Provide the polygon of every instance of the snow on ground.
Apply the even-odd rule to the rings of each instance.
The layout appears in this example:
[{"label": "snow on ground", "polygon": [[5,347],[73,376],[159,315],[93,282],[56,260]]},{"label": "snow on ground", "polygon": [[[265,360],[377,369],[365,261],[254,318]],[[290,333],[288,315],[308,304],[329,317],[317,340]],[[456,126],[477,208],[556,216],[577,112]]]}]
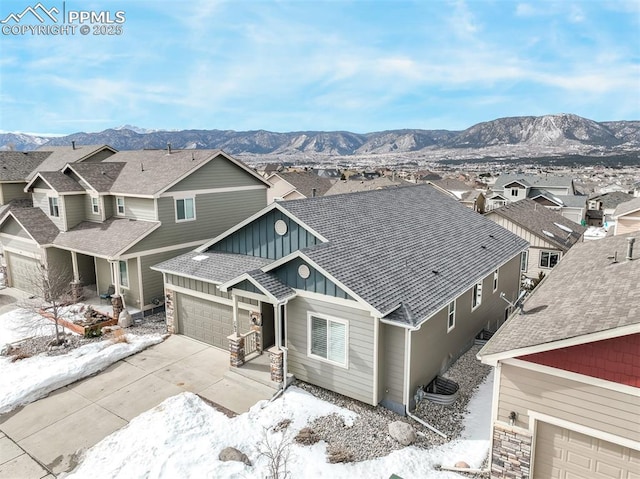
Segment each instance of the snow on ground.
[{"label": "snow on ground", "polygon": [[72,350],[67,354],[56,356],[50,356],[42,354],[13,362],[11,357],[0,357],[0,376],[2,380],[0,384],[0,414],[8,412],[21,405],[27,404],[43,397],[52,391],[95,373],[104,369],[113,363],[140,351],[152,345],[160,343],[164,338],[159,335],[138,336],[130,334],[126,336],[127,342],[119,342],[115,343],[110,340],[105,340],[88,344]]},{"label": "snow on ground", "polygon": [[584,234],[584,240],[595,240],[603,238],[607,236],[608,228],[591,226],[587,228]]},{"label": "snow on ground", "polygon": [[[86,452],[81,463],[67,478],[112,479],[118,477],[170,478],[178,477],[231,478],[264,477],[268,474],[268,459],[258,453],[266,433],[273,445],[285,434],[293,438],[303,426],[316,418],[335,413],[342,417],[346,427],[354,423],[355,413],[323,401],[296,387],[290,387],[282,396],[271,403],[263,400],[246,413],[231,419],[210,407],[192,393],[184,393],[166,400],[158,406],[133,419],[128,425],[104,439]],[[320,442],[310,447],[292,443],[289,469],[292,477],[344,479],[361,477],[387,479],[394,473],[405,479],[424,477],[443,479],[464,477],[456,473],[434,470],[435,465],[452,465],[463,459],[473,468],[479,468],[488,453],[493,375],[492,373],[477,390],[469,404],[469,410],[462,438],[438,447],[423,449],[411,446],[372,461],[344,464],[329,464],[326,460],[326,443]],[[238,462],[223,462],[218,460],[219,451],[228,446],[236,447],[248,456],[254,466],[248,466]],[[284,419],[291,419],[291,423],[285,432],[274,432],[273,428]]]},{"label": "snow on ground", "polygon": [[19,308],[1,315],[0,316],[0,346],[9,343],[15,343],[30,337],[37,336],[46,336],[55,334],[55,327],[53,322],[43,317],[39,314],[22,308]]}]

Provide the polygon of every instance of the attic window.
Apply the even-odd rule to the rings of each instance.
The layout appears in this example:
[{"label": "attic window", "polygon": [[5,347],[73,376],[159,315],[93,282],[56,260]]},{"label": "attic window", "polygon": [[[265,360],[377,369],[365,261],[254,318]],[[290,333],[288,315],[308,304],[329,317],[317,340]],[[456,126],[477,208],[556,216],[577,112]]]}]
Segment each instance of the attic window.
[{"label": "attic window", "polygon": [[568,233],[573,233],[573,230],[565,226],[558,223],[554,223],[554,225],[558,227],[560,229]]},{"label": "attic window", "polygon": [[298,273],[301,278],[305,279],[309,278],[310,274],[310,270],[308,266],[305,264],[301,264],[298,269]]},{"label": "attic window", "polygon": [[274,226],[275,230],[275,231],[278,235],[282,236],[286,234],[288,229],[286,222],[280,219],[276,221]]}]

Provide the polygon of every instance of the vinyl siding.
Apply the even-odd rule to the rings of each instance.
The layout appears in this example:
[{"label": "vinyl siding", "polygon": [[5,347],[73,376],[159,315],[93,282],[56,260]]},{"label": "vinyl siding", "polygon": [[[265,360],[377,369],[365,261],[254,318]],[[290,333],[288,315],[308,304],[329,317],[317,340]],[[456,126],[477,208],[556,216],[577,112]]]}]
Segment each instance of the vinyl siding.
[{"label": "vinyl siding", "polygon": [[437,375],[445,372],[453,362],[471,347],[478,332],[485,328],[495,331],[504,320],[507,303],[499,297],[502,291],[508,300],[513,301],[518,297],[520,272],[520,255],[519,254],[499,269],[497,290],[493,292],[493,272],[483,279],[482,298],[481,305],[472,311],[472,288],[456,299],[455,327],[447,333],[448,319],[448,303],[439,312],[424,323],[419,330],[411,333],[410,397],[412,398],[418,386],[427,384]]},{"label": "vinyl siding", "polygon": [[3,224],[0,230],[0,233],[8,234],[9,235],[16,236],[30,240],[29,236],[19,223],[12,217],[8,217]]},{"label": "vinyl siding", "polygon": [[404,378],[405,342],[405,329],[400,327],[390,325],[381,323],[379,332],[380,342],[379,352],[380,356],[379,361],[379,373],[380,377],[379,386],[379,397],[382,401],[383,405],[390,408],[395,405],[398,409],[402,408],[403,402]]},{"label": "vinyl siding", "polygon": [[563,255],[561,251],[553,248],[537,249],[539,248],[529,248],[528,265],[528,269],[526,273],[525,273],[527,277],[533,278],[537,278],[541,271],[545,276],[549,274],[553,268],[544,267],[540,267],[541,261],[542,252],[554,252],[559,254],[559,261]]},{"label": "vinyl siding", "polygon": [[[270,272],[285,284],[295,289],[300,289],[340,298],[354,300],[347,293],[326,277],[310,265],[309,265],[300,258],[296,258]],[[302,278],[298,272],[298,268],[304,264],[309,268],[310,274],[306,279]]]},{"label": "vinyl siding", "polygon": [[65,222],[67,231],[68,230],[74,227],[86,218],[88,217],[85,213],[85,202],[87,201],[88,195],[70,195],[62,197],[64,198]]},{"label": "vinyl siding", "polygon": [[142,308],[140,298],[138,269],[137,264],[138,258],[131,258],[127,260],[129,283],[129,287],[125,288],[121,286],[121,293],[124,298],[125,304],[137,308]]},{"label": "vinyl siding", "polygon": [[4,183],[0,185],[0,206],[8,203],[14,199],[20,199],[29,198],[30,194],[24,192],[24,188],[26,185],[26,183]]},{"label": "vinyl siding", "polygon": [[104,218],[107,219],[112,217],[115,213],[115,197],[111,196],[104,196],[100,198],[102,199],[102,205],[104,208]]},{"label": "vinyl siding", "polygon": [[[176,286],[189,289],[195,292],[199,292],[210,296],[214,296],[220,300],[211,298],[211,300],[223,304],[231,305],[232,299],[231,293],[223,292],[219,290],[215,284],[207,282],[170,274],[167,274],[166,279],[166,285],[167,289],[172,289],[172,286]],[[251,307],[258,306],[258,301],[238,295],[239,307],[245,309],[251,306]]]},{"label": "vinyl siding", "polygon": [[31,253],[39,255],[42,251],[36,242],[30,239],[31,238],[1,236],[0,241],[4,249],[12,249],[16,251],[20,254]]},{"label": "vinyl siding", "polygon": [[109,201],[111,198],[98,197],[99,211],[98,213],[94,213],[92,207],[92,197],[89,195],[85,195],[83,204],[84,208],[84,219],[92,221],[103,221],[103,213],[105,200]]},{"label": "vinyl siding", "polygon": [[637,396],[578,382],[563,378],[510,365],[503,364],[501,368],[500,385],[497,420],[508,424],[510,411],[514,411],[518,414],[515,426],[529,429],[529,411],[534,411],[635,441],[640,441],[640,403]]},{"label": "vinyl siding", "polygon": [[130,249],[127,253],[132,253],[184,243],[186,238],[190,241],[200,240],[204,242],[220,234],[243,220],[265,206],[266,202],[266,190],[250,190],[233,192],[196,195],[195,207],[196,211],[196,220],[176,222],[175,215],[174,199],[170,197],[164,197],[157,200],[159,216],[162,226]]},{"label": "vinyl siding", "polygon": [[46,251],[47,265],[49,270],[53,272],[53,277],[56,279],[60,278],[67,282],[73,281],[73,268],[71,256],[71,252],[55,248],[47,248]]},{"label": "vinyl siding", "polygon": [[[368,312],[350,308],[327,301],[297,297],[287,304],[286,318],[287,324],[288,368],[298,379],[308,382],[369,404],[373,404],[373,353],[374,321]],[[346,368],[307,356],[307,336],[308,312],[313,312],[348,321],[348,367]]]},{"label": "vinyl siding", "polygon": [[[320,241],[312,234],[279,210],[271,210],[215,244],[209,249],[224,252],[242,254],[271,259],[279,259],[297,250],[318,244]],[[275,225],[276,221],[282,221],[288,226],[285,235],[280,235],[275,232]]]},{"label": "vinyl siding", "polygon": [[139,258],[141,266],[143,289],[143,301],[144,305],[151,305],[151,300],[158,297],[162,297],[164,293],[163,275],[159,272],[151,270],[149,267],[189,251],[193,248],[184,248],[156,254],[143,256]]},{"label": "vinyl siding", "polygon": [[100,258],[95,258],[96,275],[96,279],[97,289],[98,293],[105,293],[113,282],[112,280],[110,266],[107,260]]},{"label": "vinyl siding", "polygon": [[34,192],[32,195],[33,202],[33,206],[41,209],[60,230],[64,230],[64,202],[63,197],[58,197],[59,217],[54,217],[49,215],[49,201],[46,193],[39,193]]},{"label": "vinyl siding", "polygon": [[[149,198],[140,198],[128,197],[124,196],[125,206],[125,213],[124,217],[134,219],[147,220],[156,221],[154,200]],[[113,211],[116,211],[115,206],[116,199],[115,195],[112,199],[113,205],[112,204]]]},{"label": "vinyl siding", "polygon": [[200,168],[194,173],[185,178],[166,191],[173,192],[199,190],[203,190],[215,188],[224,188],[232,186],[244,186],[263,185],[263,182],[249,174],[243,169],[233,163],[222,156],[218,156]]},{"label": "vinyl siding", "polygon": [[94,154],[88,158],[84,160],[83,161],[83,162],[92,163],[100,162],[114,154],[112,151],[108,150],[105,149]]},{"label": "vinyl siding", "polygon": [[638,211],[619,217],[615,229],[615,235],[621,235],[638,231],[640,231],[640,211]]},{"label": "vinyl siding", "polygon": [[96,284],[96,276],[94,258],[90,256],[78,253],[77,254],[78,272],[80,281],[85,285]]}]

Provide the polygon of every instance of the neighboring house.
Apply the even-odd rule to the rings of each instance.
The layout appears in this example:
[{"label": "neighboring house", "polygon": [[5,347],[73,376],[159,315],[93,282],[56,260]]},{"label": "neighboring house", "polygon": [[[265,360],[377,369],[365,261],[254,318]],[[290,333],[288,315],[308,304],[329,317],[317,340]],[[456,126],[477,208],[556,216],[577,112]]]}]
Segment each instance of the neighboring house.
[{"label": "neighboring house", "polygon": [[98,162],[69,163],[59,171],[38,171],[24,189],[32,196],[33,208],[9,208],[0,219],[0,239],[5,251],[5,265],[10,286],[33,292],[32,278],[39,264],[70,270],[68,279],[105,293],[112,284],[127,306],[144,311],[152,308],[160,302],[163,295],[162,274],[149,270],[149,266],[203,244],[213,232],[221,233],[266,205],[266,190],[268,185],[263,178],[240,162],[217,150],[168,151],[162,150],[122,151]]},{"label": "neighboring house", "polygon": [[495,367],[492,424],[491,478],[637,478],[640,471],[640,318],[639,301],[640,256],[638,252],[640,234],[630,235],[577,244],[524,303],[524,314],[514,314],[477,354],[482,361]]},{"label": "neighboring house", "polygon": [[546,208],[531,199],[523,199],[523,200],[498,208],[486,213],[486,217],[527,241],[530,245],[528,250],[522,253],[522,259],[521,268],[523,275],[529,278],[537,278],[540,272],[547,274],[553,268],[575,243],[581,241],[586,228],[566,218],[557,212]]},{"label": "neighboring house", "polygon": [[383,176],[382,177],[370,180],[364,180],[356,181],[342,180],[335,182],[329,190],[325,194],[325,196],[330,196],[338,194],[351,193],[376,190],[388,188],[396,188],[402,186],[409,186],[414,184],[404,180],[391,178]]},{"label": "neighboring house", "polygon": [[524,199],[529,198],[550,209],[557,210],[565,217],[577,223],[581,223],[584,218],[586,207],[586,197],[579,195],[574,185],[573,179],[567,176],[539,175],[521,175],[505,174],[498,177],[490,192],[487,193],[486,206],[487,211]]},{"label": "neighboring house", "polygon": [[640,197],[636,197],[631,200],[624,203],[619,204],[612,215],[615,222],[614,235],[620,235],[628,233],[640,231]]},{"label": "neighboring house", "polygon": [[28,152],[10,151],[0,151],[0,206],[6,205],[13,200],[18,200],[27,199],[31,196],[23,190],[27,183],[27,178],[31,172],[37,169],[40,165],[52,152],[46,151],[32,151]]},{"label": "neighboring house", "polygon": [[318,196],[322,196],[330,189],[334,182],[330,178],[319,176],[310,171],[301,171],[299,172],[280,172],[271,174],[267,179],[271,187],[268,191],[268,203],[278,200],[287,200],[307,198]]},{"label": "neighboring house", "polygon": [[451,195],[463,204],[477,212],[484,213],[485,203],[485,197],[483,193],[456,179],[446,178],[447,179],[433,180],[425,181],[445,193]]},{"label": "neighboring house", "polygon": [[26,180],[30,181],[38,171],[59,171],[66,165],[72,163],[91,163],[100,162],[117,153],[117,150],[108,145],[77,145],[73,141],[71,146],[50,146],[44,145],[37,151],[50,152],[43,162],[26,177]]},{"label": "neighboring house", "polygon": [[314,169],[313,172],[319,176],[322,177],[328,178],[334,180],[339,180],[341,177],[341,173],[339,169],[335,168],[321,168],[317,169]]},{"label": "neighboring house", "polygon": [[624,192],[616,191],[597,195],[588,199],[587,204],[587,211],[585,217],[587,225],[599,227],[612,222],[615,209],[621,204],[633,199],[633,195]]},{"label": "neighboring house", "polygon": [[[381,404],[400,413],[414,406],[413,396],[417,388],[431,381],[472,345],[475,337],[483,328],[496,329],[506,316],[508,306],[501,295],[514,302],[519,293],[520,253],[528,247],[525,241],[427,185],[421,185],[274,203],[194,251],[152,267],[164,273],[168,329],[225,348],[230,344],[232,364],[240,365],[239,352],[247,352],[251,324],[261,324],[261,345],[272,348],[272,379],[283,375],[278,361],[287,361],[283,368],[300,379],[372,405]],[[281,358],[283,346],[288,354]]]}]

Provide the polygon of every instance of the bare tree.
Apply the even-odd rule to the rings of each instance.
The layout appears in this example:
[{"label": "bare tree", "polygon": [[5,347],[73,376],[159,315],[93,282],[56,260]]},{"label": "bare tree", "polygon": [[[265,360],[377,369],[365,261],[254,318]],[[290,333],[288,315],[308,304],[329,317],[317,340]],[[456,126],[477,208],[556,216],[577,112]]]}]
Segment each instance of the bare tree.
[{"label": "bare tree", "polygon": [[290,432],[285,428],[281,433],[271,434],[267,428],[263,428],[263,432],[262,439],[258,445],[258,451],[260,455],[266,457],[268,460],[269,479],[286,479],[292,476],[288,468],[288,464],[290,460],[292,441]]},{"label": "bare tree", "polygon": [[30,292],[35,294],[23,303],[24,306],[38,313],[44,310],[53,321],[55,326],[55,344],[60,345],[65,340],[61,337],[64,328],[60,321],[62,316],[63,307],[71,302],[71,292],[70,279],[72,276],[68,268],[64,266],[48,267],[44,265],[39,265],[27,273],[25,282]]}]

